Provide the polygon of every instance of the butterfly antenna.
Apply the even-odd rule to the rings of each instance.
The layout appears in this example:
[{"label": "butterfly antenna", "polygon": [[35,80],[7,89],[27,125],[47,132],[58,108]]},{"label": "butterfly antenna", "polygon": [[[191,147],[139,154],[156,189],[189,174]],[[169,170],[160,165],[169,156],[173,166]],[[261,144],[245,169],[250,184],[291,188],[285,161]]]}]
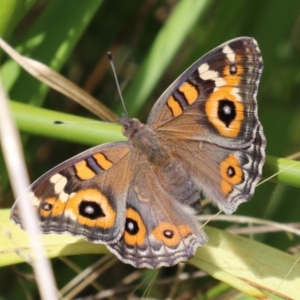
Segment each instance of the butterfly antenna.
[{"label": "butterfly antenna", "polygon": [[113,58],[111,53],[110,51],[107,53],[110,64],[112,68],[113,73],[117,87],[121,101],[124,111],[127,117],[128,115],[122,94],[118,80],[114,65]]}]

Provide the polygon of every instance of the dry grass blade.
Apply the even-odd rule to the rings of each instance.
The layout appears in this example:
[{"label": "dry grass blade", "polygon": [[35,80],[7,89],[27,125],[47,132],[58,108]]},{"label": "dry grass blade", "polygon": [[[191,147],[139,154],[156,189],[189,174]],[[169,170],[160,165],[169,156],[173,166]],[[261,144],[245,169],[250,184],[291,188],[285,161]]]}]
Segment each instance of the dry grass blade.
[{"label": "dry grass blade", "polygon": [[[42,299],[49,300],[57,299],[57,290],[51,267],[49,261],[46,257],[38,235],[39,231],[38,219],[26,196],[22,194],[26,189],[29,184],[29,181],[25,166],[24,159],[22,154],[20,138],[17,130],[11,116],[7,98],[2,87],[2,83],[0,81],[0,131],[1,143],[3,151],[3,155],[5,159],[12,187],[15,195],[20,195],[18,205],[22,213],[21,216],[22,217],[24,226],[29,233],[29,245],[32,249],[34,255],[30,257],[38,285],[40,293]],[[1,238],[1,243],[5,243],[4,242]]]},{"label": "dry grass blade", "polygon": [[276,222],[257,218],[245,216],[231,215],[217,215],[219,216],[211,215],[205,215],[201,216],[197,216],[198,220],[202,222],[206,221],[222,221],[238,223],[245,223],[258,225],[267,225],[276,229],[279,231],[285,231],[300,236],[300,229],[298,229],[294,226],[290,224],[283,224]]},{"label": "dry grass blade", "polygon": [[36,78],[49,86],[75,101],[86,108],[90,111],[104,120],[113,122],[117,120],[117,117],[112,111],[102,104],[95,98],[64,77],[47,66],[39,62],[21,55],[8,45],[4,40],[0,38],[0,47],[9,55],[28,72]]},{"label": "dry grass blade", "polygon": [[[113,258],[109,260],[105,263],[99,268],[95,270],[94,269],[95,265],[99,265],[97,261],[92,267],[86,269],[86,273],[90,273],[90,275],[86,277],[73,288],[70,292],[65,295],[64,294],[64,299],[67,300],[71,300],[85,288],[89,285],[95,280],[104,272],[106,271],[113,265],[118,261],[116,257],[113,257]],[[79,277],[82,278],[81,274],[79,274]]]},{"label": "dry grass blade", "polygon": [[[102,257],[97,261],[90,266],[89,266],[85,269],[80,268],[72,259],[65,257],[60,257],[60,260],[64,262],[68,267],[78,274],[78,275],[73,278],[62,288],[60,290],[60,295],[64,295],[75,287],[81,282],[88,277],[105,263],[109,260],[111,260],[113,256],[108,254]],[[90,283],[96,290],[101,291],[103,290],[103,286],[95,280]]]}]

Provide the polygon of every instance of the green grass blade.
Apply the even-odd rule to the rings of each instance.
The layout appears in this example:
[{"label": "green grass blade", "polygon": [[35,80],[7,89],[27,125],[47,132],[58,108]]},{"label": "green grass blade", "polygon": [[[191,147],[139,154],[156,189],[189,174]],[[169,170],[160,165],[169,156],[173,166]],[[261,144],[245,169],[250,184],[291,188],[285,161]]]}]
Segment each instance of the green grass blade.
[{"label": "green grass blade", "polygon": [[268,177],[277,174],[276,176],[272,178],[272,181],[280,182],[281,183],[299,188],[300,186],[300,162],[288,159],[275,157],[271,156],[268,156],[264,167],[264,177]]},{"label": "green grass blade", "polygon": [[0,0],[0,37],[5,38],[9,36],[19,21],[25,8],[26,0]]},{"label": "green grass blade", "polygon": [[[107,142],[124,140],[125,138],[121,133],[121,129],[120,125],[109,123],[101,122],[97,120],[85,118],[35,107],[28,105],[11,101],[11,107],[19,129],[23,132],[35,135],[58,139],[64,141],[75,142],[88,145],[95,145]],[[55,121],[65,122],[66,124],[53,124]],[[72,122],[71,124],[67,124],[68,122]]]},{"label": "green grass blade", "polygon": [[[143,63],[135,77],[134,83],[124,92],[124,99],[134,99],[134,101],[126,101],[126,105],[131,116],[136,116],[143,106],[145,102],[162,76],[166,69],[186,38],[188,33],[192,28],[204,12],[209,1],[205,0],[193,0],[191,1],[180,1],[160,31],[157,35],[152,47],[149,51],[149,55],[144,59]],[[119,106],[118,113],[119,115],[123,110]]]},{"label": "green grass blade", "polygon": [[[198,248],[195,256],[191,261],[198,267],[202,269],[207,273],[241,290],[246,293],[248,293],[244,282],[265,290],[273,292],[276,289],[285,298],[298,299],[300,294],[300,268],[299,264],[293,267],[296,258],[293,256],[263,244],[244,237],[238,236],[206,226],[205,230],[210,239],[206,246]],[[243,285],[239,288],[239,282],[237,279],[243,280]],[[292,271],[286,279],[285,277],[292,268]],[[233,276],[234,280],[230,277]]]},{"label": "green grass blade", "polygon": [[[49,4],[46,10],[42,13],[26,35],[22,38],[23,42],[19,43],[18,50],[25,55],[33,58],[46,64],[55,70],[59,70],[68,58],[72,50],[79,39],[102,2],[102,0],[78,1],[67,0],[63,1],[57,0],[52,0]],[[17,65],[9,60],[3,65],[2,74],[6,88],[9,92],[11,98],[24,102],[40,105],[48,89],[48,87],[31,77]]]}]

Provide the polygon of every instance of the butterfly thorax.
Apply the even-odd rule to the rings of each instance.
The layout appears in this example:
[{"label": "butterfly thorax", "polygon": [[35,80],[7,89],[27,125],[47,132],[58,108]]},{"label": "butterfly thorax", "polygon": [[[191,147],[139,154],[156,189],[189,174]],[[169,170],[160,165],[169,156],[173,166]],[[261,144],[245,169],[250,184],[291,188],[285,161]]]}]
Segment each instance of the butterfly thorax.
[{"label": "butterfly thorax", "polygon": [[[119,122],[123,127],[123,134],[127,137],[133,148],[133,151],[138,152],[146,158],[150,163],[145,164],[148,172],[152,171],[155,175],[157,181],[166,194],[168,194],[173,201],[177,200],[182,203],[194,208],[196,211],[200,211],[201,208],[199,200],[199,195],[197,187],[191,176],[182,165],[180,162],[175,159],[171,152],[169,152],[167,148],[159,137],[152,127],[146,124],[142,124],[138,119],[131,119],[124,115]],[[134,158],[137,159],[138,155]]]},{"label": "butterfly thorax", "polygon": [[149,160],[152,163],[161,165],[163,163],[165,164],[170,158],[167,151],[160,144],[156,134],[152,128],[148,125],[143,124],[137,119],[134,118],[130,119],[127,115],[123,115],[119,122],[123,127],[123,135],[126,136],[136,150],[146,155]]}]

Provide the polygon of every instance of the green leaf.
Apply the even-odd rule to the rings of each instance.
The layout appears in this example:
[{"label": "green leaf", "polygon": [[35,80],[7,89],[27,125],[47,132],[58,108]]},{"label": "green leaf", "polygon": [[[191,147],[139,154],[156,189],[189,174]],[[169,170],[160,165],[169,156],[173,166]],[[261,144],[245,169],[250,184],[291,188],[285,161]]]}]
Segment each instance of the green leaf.
[{"label": "green leaf", "polygon": [[[263,300],[265,296],[263,290],[267,290],[272,291],[276,289],[278,293],[287,298],[296,299],[300,293],[300,265],[293,266],[295,257],[250,239],[231,234],[227,232],[206,226],[204,229],[210,239],[204,247],[199,247],[194,257],[189,262],[189,263],[216,278],[252,296]],[[28,240],[27,233],[23,231],[15,225],[9,219],[9,210],[0,210],[0,222],[1,226],[0,237],[1,242],[0,247],[0,266],[10,265],[26,261],[32,254]],[[83,254],[103,254],[108,252],[104,245],[94,244],[66,234],[61,235],[49,234],[50,235],[40,235],[48,258],[63,256]],[[292,271],[286,279],[285,277],[293,267]]]},{"label": "green leaf", "polygon": [[[134,102],[128,102],[127,106],[130,115],[136,116],[145,103],[150,94],[153,90],[176,54],[179,50],[188,33],[192,28],[204,12],[209,1],[201,0],[202,1],[192,0],[188,1],[180,1],[173,11],[171,15],[158,34],[153,42],[148,55],[144,59],[135,78],[134,83],[124,92],[124,99],[135,99]],[[118,108],[118,114],[122,111],[121,107]]]}]

